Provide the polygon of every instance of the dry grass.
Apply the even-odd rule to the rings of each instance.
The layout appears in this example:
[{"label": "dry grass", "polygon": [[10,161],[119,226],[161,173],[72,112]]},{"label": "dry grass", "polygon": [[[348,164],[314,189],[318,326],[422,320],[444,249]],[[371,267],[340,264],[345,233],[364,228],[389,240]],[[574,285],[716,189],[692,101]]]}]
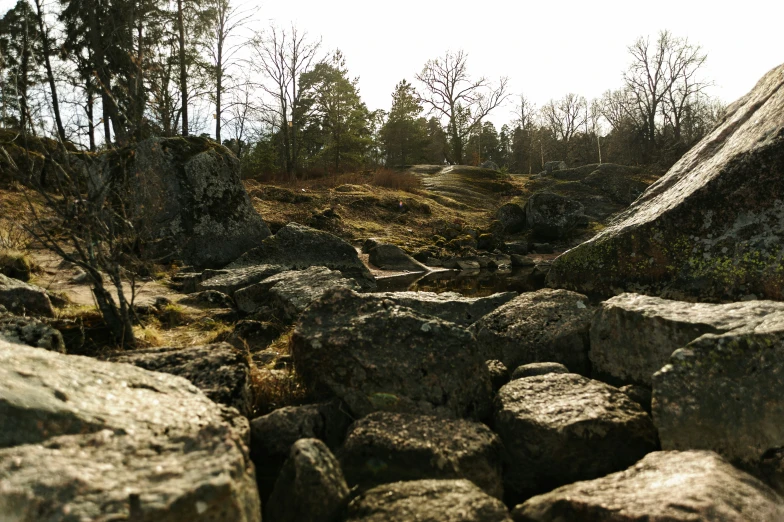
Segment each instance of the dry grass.
[{"label": "dry grass", "polygon": [[[308,398],[307,392],[301,380],[292,367],[287,365],[282,368],[274,368],[274,363],[266,367],[257,367],[251,364],[251,377],[255,400],[254,411],[256,415],[263,415],[281,407],[302,404],[306,402]],[[267,348],[269,350],[283,354],[290,354],[290,345],[293,328],[283,334]]]},{"label": "dry grass", "polygon": [[423,188],[423,184],[421,178],[414,174],[409,172],[401,172],[388,169],[380,169],[375,172],[371,183],[376,186],[413,193],[417,193]]}]

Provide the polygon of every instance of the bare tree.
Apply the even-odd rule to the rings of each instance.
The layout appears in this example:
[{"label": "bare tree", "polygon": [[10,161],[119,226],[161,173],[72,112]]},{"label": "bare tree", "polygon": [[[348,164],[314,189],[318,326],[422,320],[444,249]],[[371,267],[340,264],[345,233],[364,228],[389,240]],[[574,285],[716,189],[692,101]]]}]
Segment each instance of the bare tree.
[{"label": "bare tree", "polygon": [[461,50],[455,52],[447,51],[444,56],[427,62],[422,71],[415,76],[424,86],[425,95],[420,100],[439,116],[448,120],[448,131],[451,141],[453,163],[464,164],[463,149],[468,138],[474,130],[489,113],[504,102],[508,95],[506,91],[508,80],[504,77],[500,78],[498,86],[492,86],[484,76],[472,81],[467,71],[467,54]]},{"label": "bare tree", "polygon": [[701,46],[693,46],[685,39],[683,40],[676,40],[676,44],[667,61],[667,76],[672,79],[664,101],[664,117],[672,127],[675,141],[680,143],[682,136],[682,126],[685,113],[690,105],[696,102],[696,97],[700,96],[710,83],[700,79],[698,73],[708,56],[701,53]]},{"label": "bare tree", "polygon": [[267,108],[277,121],[271,123],[281,129],[286,172],[290,179],[295,179],[299,161],[300,148],[299,133],[307,116],[303,112],[302,99],[303,93],[300,87],[300,78],[303,73],[310,71],[319,60],[319,51],[322,40],[310,41],[306,33],[293,26],[288,30],[271,26],[267,31],[253,39],[251,46],[253,53],[253,64],[264,77],[266,81],[261,84],[261,89],[274,100]]},{"label": "bare tree", "polygon": [[578,131],[587,122],[587,113],[585,109],[587,105],[586,99],[573,93],[569,93],[559,100],[551,100],[541,108],[541,113],[544,121],[556,138],[561,141],[564,147],[565,160],[568,155],[572,139]]}]

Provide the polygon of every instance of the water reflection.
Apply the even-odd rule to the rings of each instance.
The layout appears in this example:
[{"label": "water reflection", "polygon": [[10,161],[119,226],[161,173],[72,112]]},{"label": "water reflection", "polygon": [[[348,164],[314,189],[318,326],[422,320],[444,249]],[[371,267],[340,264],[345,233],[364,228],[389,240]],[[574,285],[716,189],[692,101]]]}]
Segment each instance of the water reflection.
[{"label": "water reflection", "polygon": [[418,274],[379,279],[378,284],[378,291],[426,291],[440,293],[449,291],[456,292],[465,296],[481,297],[504,291],[516,291],[520,293],[534,291],[544,287],[544,277],[541,272],[537,272],[532,268],[516,268],[511,270],[501,271],[458,271],[454,270],[430,273],[426,275]]}]

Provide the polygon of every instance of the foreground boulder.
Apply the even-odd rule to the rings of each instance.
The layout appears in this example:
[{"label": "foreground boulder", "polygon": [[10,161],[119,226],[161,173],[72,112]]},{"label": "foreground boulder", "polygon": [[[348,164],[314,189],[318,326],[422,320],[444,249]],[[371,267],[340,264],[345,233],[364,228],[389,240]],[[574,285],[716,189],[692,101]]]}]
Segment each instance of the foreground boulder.
[{"label": "foreground boulder", "polygon": [[664,299],[636,294],[623,294],[604,302],[592,321],[590,355],[593,371],[597,374],[619,383],[639,383],[650,386],[653,374],[668,363],[673,352],[706,333],[722,333],[758,324],[771,314],[784,314],[784,303],[769,301],[754,301],[725,304],[691,303]]},{"label": "foreground boulder", "polygon": [[12,313],[22,315],[30,314],[50,317],[54,317],[54,312],[51,302],[45,289],[0,274],[0,305],[4,307]]},{"label": "foreground boulder", "polygon": [[347,289],[332,289],[309,307],[301,317],[292,337],[291,348],[296,368],[308,389],[322,398],[338,397],[346,402],[355,416],[363,416],[378,410],[428,414],[444,417],[462,417],[481,418],[489,412],[491,388],[489,373],[472,335],[457,325],[372,296],[364,296]]},{"label": "foreground boulder", "polygon": [[313,266],[321,266],[340,271],[345,275],[354,279],[365,288],[375,288],[375,279],[368,269],[360,259],[357,252],[353,246],[334,235],[295,223],[290,223],[283,227],[273,236],[263,241],[261,245],[248,252],[229,265],[230,268],[240,268],[257,265],[281,265],[293,270],[300,270]]},{"label": "foreground boulder", "polygon": [[647,521],[688,522],[698,521],[711,522],[784,520],[784,501],[770,488],[752,476],[735,468],[713,452],[701,451],[675,452],[653,452],[627,470],[590,481],[578,482],[530,499],[513,510],[512,515],[516,522],[558,522],[570,520],[629,522]]},{"label": "foreground boulder", "polygon": [[17,316],[6,311],[0,306],[0,339],[13,343],[23,344],[48,350],[63,353],[66,351],[64,340],[60,331],[38,320],[28,317]]},{"label": "foreground boulder", "polygon": [[359,485],[363,490],[380,484],[406,480],[429,479],[456,479],[463,478],[471,481],[486,493],[500,499],[503,493],[502,474],[502,447],[500,439],[483,424],[462,420],[450,420],[429,416],[382,412],[377,412],[360,419],[353,424],[338,455],[349,485]]},{"label": "foreground boulder", "polygon": [[567,237],[570,232],[586,220],[583,205],[579,202],[560,195],[548,192],[539,192],[532,195],[527,202],[525,208],[526,223],[536,237],[548,239],[561,239]]},{"label": "foreground boulder", "polygon": [[558,258],[549,276],[549,285],[583,292],[609,295],[629,291],[674,298],[688,297],[703,300],[737,300],[750,295],[765,299],[784,299],[784,266],[780,246],[784,231],[784,71],[783,64],[766,74],[751,92],[728,107],[721,123],[606,228],[593,238]]},{"label": "foreground boulder", "polygon": [[397,305],[412,309],[422,314],[432,316],[461,325],[468,326],[516,297],[517,292],[503,292],[484,297],[465,297],[455,292],[445,292],[441,293],[414,291],[406,291],[402,292],[389,292],[368,294],[380,299],[391,301]]},{"label": "foreground boulder", "polygon": [[522,294],[479,320],[470,327],[475,334],[481,351],[485,359],[501,360],[507,367],[514,368],[523,364],[538,362],[555,362],[563,364],[572,372],[588,375],[590,366],[588,358],[589,340],[589,330],[594,310],[589,304],[586,296],[572,292],[561,290],[544,289],[540,291]]},{"label": "foreground boulder", "polygon": [[226,343],[180,348],[156,348],[135,350],[118,354],[110,357],[110,361],[131,364],[149,370],[177,375],[187,379],[199,388],[213,401],[237,408],[244,416],[250,416],[253,409],[253,395],[250,385],[250,371],[247,357],[234,347]]},{"label": "foreground boulder", "polygon": [[194,137],[178,138],[153,138],[137,143],[131,148],[112,151],[103,155],[91,173],[91,189],[93,193],[121,194],[125,211],[143,237],[144,255],[150,258],[176,258],[196,267],[220,267],[232,261],[270,235],[270,230],[253,207],[239,175],[239,160],[226,148],[210,140]]},{"label": "foreground boulder", "polygon": [[392,244],[379,243],[373,247],[368,251],[370,263],[379,268],[385,270],[392,270],[423,273],[431,271],[427,266],[417,261],[407,254],[400,248]]},{"label": "foreground boulder", "polygon": [[784,447],[784,371],[784,313],[767,317],[761,324],[723,334],[707,334],[673,353],[669,363],[653,376],[653,415],[661,440],[663,449],[709,449],[717,452],[735,464],[754,469],[768,450]]},{"label": "foreground boulder", "polygon": [[381,485],[362,494],[349,504],[346,522],[379,522],[402,521],[433,522],[511,522],[507,509],[501,501],[486,494],[468,480],[418,480]]},{"label": "foreground boulder", "polygon": [[121,520],[257,522],[262,519],[253,466],[248,457],[248,423],[233,410],[214,403],[185,379],[124,364],[109,363],[78,356],[70,356],[0,341],[0,407],[4,421],[0,425],[0,510],[4,520]]},{"label": "foreground boulder", "polygon": [[574,481],[594,478],[626,468],[647,454],[657,449],[656,431],[649,417],[640,406],[616,388],[575,374],[551,374],[514,380],[500,389],[496,399],[494,425],[504,444],[510,460],[505,473],[505,485],[508,500],[518,500]]}]

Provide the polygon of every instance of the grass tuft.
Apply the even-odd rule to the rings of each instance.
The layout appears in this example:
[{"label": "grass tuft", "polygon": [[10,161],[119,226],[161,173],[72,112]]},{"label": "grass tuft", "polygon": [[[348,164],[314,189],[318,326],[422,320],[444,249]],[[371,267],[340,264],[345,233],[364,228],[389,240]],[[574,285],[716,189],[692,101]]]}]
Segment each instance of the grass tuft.
[{"label": "grass tuft", "polygon": [[415,193],[419,192],[423,187],[422,180],[416,175],[410,172],[401,172],[388,169],[380,169],[374,173],[371,184],[377,186],[408,192]]}]

